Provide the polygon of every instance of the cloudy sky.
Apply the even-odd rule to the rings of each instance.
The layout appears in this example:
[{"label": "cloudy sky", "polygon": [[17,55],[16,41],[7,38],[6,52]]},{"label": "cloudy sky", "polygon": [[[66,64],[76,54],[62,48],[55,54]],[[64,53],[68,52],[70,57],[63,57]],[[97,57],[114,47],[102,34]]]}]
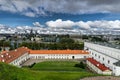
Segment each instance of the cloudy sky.
[{"label": "cloudy sky", "polygon": [[54,28],[71,29],[75,29],[73,28],[82,29],[101,29],[105,28],[110,29],[117,28],[119,31],[120,27],[120,0],[0,0],[0,24],[2,25],[6,25],[11,27],[24,26],[30,26],[35,27],[33,26],[40,27]]}]

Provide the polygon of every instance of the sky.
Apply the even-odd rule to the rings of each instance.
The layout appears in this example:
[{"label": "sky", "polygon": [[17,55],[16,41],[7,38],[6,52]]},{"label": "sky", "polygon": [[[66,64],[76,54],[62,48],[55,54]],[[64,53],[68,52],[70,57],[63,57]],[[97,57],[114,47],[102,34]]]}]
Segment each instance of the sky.
[{"label": "sky", "polygon": [[12,27],[16,27],[20,26],[22,27],[26,26],[37,27],[57,28],[68,29],[72,28],[73,29],[77,27],[77,28],[82,29],[97,29],[97,30],[105,28],[111,28],[109,29],[118,28],[116,29],[120,30],[120,0],[0,0],[0,25],[4,25]]}]

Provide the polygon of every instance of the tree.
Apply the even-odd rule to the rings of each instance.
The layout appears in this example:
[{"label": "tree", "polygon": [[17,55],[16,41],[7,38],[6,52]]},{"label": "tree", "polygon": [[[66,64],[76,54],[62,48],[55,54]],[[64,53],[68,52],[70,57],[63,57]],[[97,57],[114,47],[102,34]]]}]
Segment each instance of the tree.
[{"label": "tree", "polygon": [[82,61],[78,64],[75,64],[75,67],[79,67],[80,68],[85,69],[86,66],[85,65]]},{"label": "tree", "polygon": [[69,38],[62,38],[60,41],[60,43],[74,43],[75,41],[73,39]]},{"label": "tree", "polygon": [[85,69],[85,65],[81,60],[79,67],[80,65],[80,68]]}]

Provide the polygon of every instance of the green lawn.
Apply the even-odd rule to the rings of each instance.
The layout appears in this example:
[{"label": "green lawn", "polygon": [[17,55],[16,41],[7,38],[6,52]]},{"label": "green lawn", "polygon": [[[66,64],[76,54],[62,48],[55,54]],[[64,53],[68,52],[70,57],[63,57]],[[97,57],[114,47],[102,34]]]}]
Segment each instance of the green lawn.
[{"label": "green lawn", "polygon": [[79,62],[71,61],[44,61],[46,62],[41,62],[34,65],[31,69],[35,70],[46,71],[85,71],[85,70],[78,67],[74,67],[76,63],[77,65],[78,63]]},{"label": "green lawn", "polygon": [[[86,71],[80,71],[82,69],[78,69],[79,71],[76,71],[76,69],[78,68],[72,68],[74,63],[77,63],[75,62],[59,62],[59,63],[55,61],[56,62],[49,61],[51,62],[43,62],[35,65],[32,69],[22,68],[18,68],[14,66],[3,63],[0,63],[0,80],[80,80],[80,78],[92,76],[97,76],[97,74],[90,73]],[[41,69],[42,71],[40,71],[39,66],[41,66],[41,68],[42,68],[46,66],[52,66],[55,68],[50,68],[47,72],[47,69],[44,68],[43,70]],[[68,71],[63,71],[65,69],[64,67],[67,67],[68,65],[68,69],[66,68],[66,70]],[[56,71],[48,71],[51,70],[55,70],[53,69],[58,70],[59,71]],[[36,68],[36,70],[32,70],[35,68]],[[60,68],[59,66],[61,66],[61,69]],[[61,71],[60,72],[59,70],[63,70]],[[44,69],[46,71],[43,71]],[[56,67],[53,66],[55,65]],[[75,71],[73,71],[74,69]],[[67,64],[68,63],[70,64]],[[73,69],[70,69],[71,68]]]},{"label": "green lawn", "polygon": [[[40,71],[39,74],[40,72],[39,76],[40,75],[39,77],[35,76],[39,79],[38,80],[79,80],[81,78],[91,76],[95,76],[95,74],[93,74],[85,72],[56,72],[54,71],[50,72],[46,71],[48,72],[44,71]],[[36,80],[38,79],[34,79]]]}]

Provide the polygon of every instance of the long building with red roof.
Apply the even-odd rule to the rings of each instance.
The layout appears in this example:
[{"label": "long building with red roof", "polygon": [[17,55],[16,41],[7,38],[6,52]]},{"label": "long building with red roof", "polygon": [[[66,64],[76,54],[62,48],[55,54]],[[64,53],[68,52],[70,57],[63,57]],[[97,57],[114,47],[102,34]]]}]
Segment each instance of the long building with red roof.
[{"label": "long building with red roof", "polygon": [[10,51],[4,51],[0,53],[0,61],[3,62],[11,64],[18,66],[19,66],[23,63],[28,59],[75,59],[88,58],[89,56],[89,55],[88,51],[82,50],[33,50],[29,49],[26,47],[20,47],[20,48]]},{"label": "long building with red roof", "polygon": [[96,60],[92,58],[87,58],[87,66],[88,64],[89,68],[93,68],[91,69],[93,70],[97,73],[102,74],[106,74],[111,75],[112,73],[112,71],[107,67]]},{"label": "long building with red roof", "polygon": [[90,55],[89,54],[87,51],[83,50],[30,50],[30,58],[37,59],[75,59],[86,58]]}]

